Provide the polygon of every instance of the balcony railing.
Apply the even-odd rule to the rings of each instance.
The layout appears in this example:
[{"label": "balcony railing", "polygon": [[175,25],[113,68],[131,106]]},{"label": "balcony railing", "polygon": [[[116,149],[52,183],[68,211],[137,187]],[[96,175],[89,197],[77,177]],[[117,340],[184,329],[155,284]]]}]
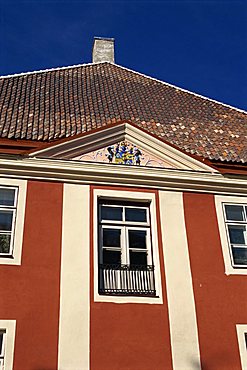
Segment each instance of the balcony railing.
[{"label": "balcony railing", "polygon": [[135,265],[127,266],[129,265],[111,264],[99,264],[99,293],[106,295],[122,295],[145,296],[156,296],[155,286],[154,269],[154,265],[141,266],[143,265]]}]

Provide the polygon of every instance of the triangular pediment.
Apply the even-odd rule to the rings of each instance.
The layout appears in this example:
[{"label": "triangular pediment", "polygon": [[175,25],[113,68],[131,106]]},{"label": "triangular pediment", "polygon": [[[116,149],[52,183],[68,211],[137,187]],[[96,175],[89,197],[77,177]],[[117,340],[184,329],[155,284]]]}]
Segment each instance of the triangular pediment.
[{"label": "triangular pediment", "polygon": [[165,168],[217,172],[212,167],[178,149],[130,123],[127,122],[118,124],[78,136],[69,138],[57,143],[53,143],[42,149],[31,153],[30,156],[35,157],[43,157],[95,163],[99,162],[117,165],[143,166]]}]

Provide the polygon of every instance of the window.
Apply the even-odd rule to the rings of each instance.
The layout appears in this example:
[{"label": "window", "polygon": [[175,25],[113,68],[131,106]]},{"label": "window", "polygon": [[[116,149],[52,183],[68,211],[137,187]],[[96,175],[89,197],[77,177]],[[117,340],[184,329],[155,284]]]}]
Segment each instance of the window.
[{"label": "window", "polygon": [[6,187],[0,186],[0,257],[13,257],[13,245],[15,225],[16,214],[17,196],[17,188],[13,187]]},{"label": "window", "polygon": [[242,268],[247,267],[247,204],[237,204],[223,203],[224,211],[224,216],[227,233],[228,242],[230,249],[231,263],[234,268]]},{"label": "window", "polygon": [[236,325],[239,348],[240,357],[241,361],[242,369],[245,370],[247,369],[247,325],[243,324],[238,324]]},{"label": "window", "polygon": [[0,329],[0,370],[4,370],[4,364],[5,348],[6,332],[6,330]]},{"label": "window", "polygon": [[99,282],[99,294],[106,295],[122,295],[145,296],[156,296],[154,273],[154,268],[152,248],[150,218],[150,210],[149,203],[120,201],[114,200],[100,199],[98,206],[99,223],[98,234],[99,247],[98,252],[99,270],[98,274]]}]

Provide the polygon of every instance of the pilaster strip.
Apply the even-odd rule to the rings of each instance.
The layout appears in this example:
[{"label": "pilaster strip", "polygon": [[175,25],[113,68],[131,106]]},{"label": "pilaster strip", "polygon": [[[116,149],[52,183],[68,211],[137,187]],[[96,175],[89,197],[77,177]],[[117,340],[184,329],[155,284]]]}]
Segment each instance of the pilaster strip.
[{"label": "pilaster strip", "polygon": [[197,324],[191,272],[186,234],[184,216],[183,202],[182,193],[166,192],[160,190],[160,201],[161,221],[162,235],[164,254],[164,260],[166,275],[167,293],[171,341],[173,365],[173,370],[201,370],[200,355],[198,339]]},{"label": "pilaster strip", "polygon": [[89,293],[89,186],[65,184],[64,187],[63,210],[62,254],[61,268],[60,307],[59,341],[58,362],[58,369],[65,370],[90,370],[89,357],[89,322],[90,318],[89,313],[90,308]]}]

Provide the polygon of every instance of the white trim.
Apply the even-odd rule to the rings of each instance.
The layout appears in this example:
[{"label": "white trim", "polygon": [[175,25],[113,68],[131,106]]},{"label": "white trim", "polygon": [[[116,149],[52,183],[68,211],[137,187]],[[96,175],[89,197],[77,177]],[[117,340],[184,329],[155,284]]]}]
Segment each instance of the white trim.
[{"label": "white trim", "polygon": [[26,72],[22,72],[14,74],[0,76],[0,79],[4,79],[13,77],[17,77],[22,76],[48,72],[64,70],[68,69],[72,69],[81,67],[85,67],[100,64],[104,64],[107,62],[98,62],[96,63],[87,63],[75,65],[58,67],[43,69],[45,70],[38,70]]},{"label": "white trim", "polygon": [[69,370],[73,370],[77,369],[84,370],[90,370],[89,350],[90,342],[90,331],[89,327],[90,323],[90,302],[89,298],[90,290],[90,271],[89,250],[90,246],[89,241],[89,232],[90,228],[89,221],[90,217],[89,212],[89,186],[85,186],[65,184],[64,189],[63,205],[62,240],[61,274],[60,289],[60,307],[59,330],[58,363],[58,369]]},{"label": "white trim", "polygon": [[169,319],[170,326],[173,369],[178,370],[191,369],[200,370],[201,368],[197,324],[191,271],[184,216],[183,193],[165,192],[159,191],[160,201],[161,223],[166,280]]},{"label": "white trim", "polygon": [[237,324],[236,327],[238,340],[240,356],[242,368],[242,370],[247,370],[247,351],[246,344],[244,336],[245,332],[247,335],[247,324]]},{"label": "white trim", "polygon": [[[94,234],[93,238],[94,252],[93,251],[94,259],[94,301],[97,302],[131,303],[138,303],[161,304],[163,303],[160,269],[159,252],[158,244],[157,225],[156,206],[154,193],[132,192],[127,192],[116,190],[94,189],[93,199],[94,225]],[[105,197],[114,200],[129,200],[135,202],[139,200],[150,202],[151,227],[153,254],[153,258],[155,269],[155,284],[157,295],[157,297],[140,297],[128,296],[124,297],[114,296],[106,296],[98,294],[98,225],[98,197]]]},{"label": "white trim", "polygon": [[23,240],[24,223],[25,213],[26,202],[27,182],[26,180],[10,179],[6,179],[0,178],[0,185],[13,187],[18,188],[17,202],[16,207],[16,216],[13,235],[13,249],[12,254],[13,258],[9,256],[4,257],[0,256],[0,265],[21,265],[22,248]]},{"label": "white trim", "polygon": [[58,67],[50,68],[42,70],[26,72],[23,72],[9,75],[1,76],[0,77],[2,79],[27,75],[55,71],[85,67],[95,65],[103,64],[107,64],[112,65],[127,71],[138,75],[151,80],[165,85],[190,94],[198,97],[221,105],[229,108],[233,109],[242,113],[246,113],[246,111],[235,107],[230,105],[199,94],[185,89],[175,85],[169,83],[158,79],[154,77],[149,76],[137,71],[135,71],[127,67],[119,65],[115,63],[107,62],[99,62],[95,63],[87,63],[69,66]]},{"label": "white trim", "polygon": [[84,154],[115,144],[120,141],[125,140],[137,146],[142,150],[153,155],[166,162],[173,168],[182,169],[203,171],[212,172],[218,172],[218,171],[207,165],[186,154],[157,138],[143,131],[129,123],[125,122],[102,130],[84,135],[78,138],[71,139],[43,149],[39,149],[28,156],[31,157],[37,157],[41,156],[64,159],[72,159]]},{"label": "white trim", "polygon": [[4,363],[4,370],[13,370],[14,352],[15,335],[16,325],[16,320],[0,320],[0,329],[6,330],[5,346]]},{"label": "white trim", "polygon": [[0,253],[0,258],[12,258],[13,256],[14,242],[14,238],[16,219],[17,200],[18,198],[18,188],[9,186],[8,187],[4,186],[0,183],[0,192],[2,190],[1,189],[5,189],[14,190],[14,204],[9,206],[10,205],[4,205],[0,204],[0,212],[2,211],[4,212],[11,213],[12,217],[11,230],[2,230],[0,231],[0,235],[10,235],[10,244],[9,253]]},{"label": "white trim", "polygon": [[225,271],[226,275],[247,275],[247,267],[245,268],[233,268],[231,260],[231,253],[229,249],[230,248],[228,240],[227,233],[224,216],[223,207],[223,203],[228,203],[241,204],[246,203],[247,205],[247,197],[222,196],[215,195],[215,204],[218,222],[220,236],[222,248],[223,257],[225,266]]},{"label": "white trim", "polygon": [[236,175],[236,177],[225,177],[219,173],[212,173],[196,171],[177,170],[134,166],[116,165],[105,163],[95,163],[75,161],[69,161],[50,159],[27,158],[19,159],[0,159],[0,164],[2,176],[13,178],[59,181],[71,183],[115,185],[124,185],[158,189],[163,190],[203,192],[244,196],[247,192],[247,179]]}]

